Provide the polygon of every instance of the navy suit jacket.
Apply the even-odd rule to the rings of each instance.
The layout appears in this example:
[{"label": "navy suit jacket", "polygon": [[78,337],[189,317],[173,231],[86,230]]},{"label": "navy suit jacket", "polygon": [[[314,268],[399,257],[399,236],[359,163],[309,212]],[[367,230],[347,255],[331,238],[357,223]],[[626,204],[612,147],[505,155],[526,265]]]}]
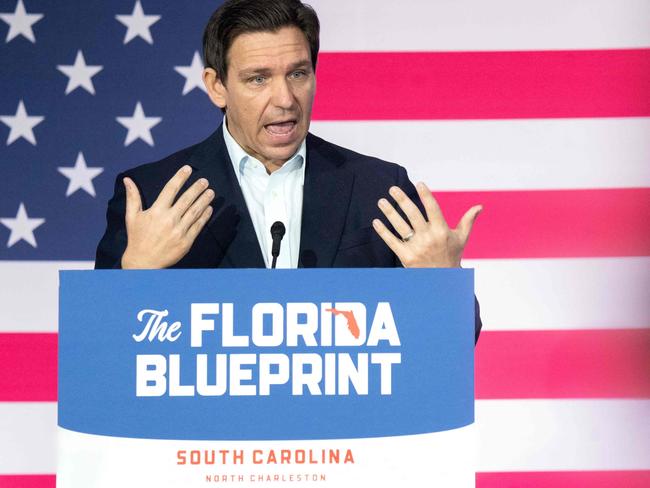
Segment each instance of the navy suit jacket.
[{"label": "navy suit jacket", "polygon": [[[375,232],[371,224],[374,218],[385,219],[376,205],[380,197],[387,197],[389,188],[394,185],[403,189],[414,202],[420,203],[414,186],[409,180],[405,169],[398,165],[360,154],[330,143],[309,133],[306,141],[307,159],[305,174],[299,260],[298,267],[400,267],[399,260]],[[127,243],[125,220],[126,199],[122,178],[128,176],[138,185],[144,209],[151,206],[168,180],[186,163],[193,168],[191,176],[178,196],[195,181],[202,177],[207,179],[216,196],[213,202],[214,212],[209,222],[198,236],[190,250],[173,268],[264,268],[265,264],[247,207],[223,138],[221,126],[214,133],[201,143],[182,150],[158,162],[143,165],[118,175],[113,196],[108,205],[106,231],[97,248],[95,268],[119,268]],[[478,302],[476,302],[476,340],[481,328]]]}]

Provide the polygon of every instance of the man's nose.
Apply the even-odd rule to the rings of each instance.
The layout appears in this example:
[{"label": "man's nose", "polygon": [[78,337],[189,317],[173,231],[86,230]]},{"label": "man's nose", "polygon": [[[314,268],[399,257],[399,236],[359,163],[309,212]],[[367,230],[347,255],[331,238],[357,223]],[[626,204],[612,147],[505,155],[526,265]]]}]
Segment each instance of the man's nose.
[{"label": "man's nose", "polygon": [[274,83],[272,91],[272,103],[277,107],[284,109],[289,109],[293,108],[295,102],[295,98],[291,89],[289,82],[285,79],[279,79]]}]

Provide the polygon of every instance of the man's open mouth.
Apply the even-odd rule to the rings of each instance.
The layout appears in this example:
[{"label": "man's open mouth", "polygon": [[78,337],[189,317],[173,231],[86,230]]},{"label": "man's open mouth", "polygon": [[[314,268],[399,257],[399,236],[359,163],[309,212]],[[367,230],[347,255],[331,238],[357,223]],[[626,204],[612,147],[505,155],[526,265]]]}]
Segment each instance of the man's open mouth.
[{"label": "man's open mouth", "polygon": [[264,126],[267,131],[273,135],[277,135],[280,136],[289,134],[293,130],[296,125],[296,120],[291,120],[287,121],[279,122],[268,124]]}]

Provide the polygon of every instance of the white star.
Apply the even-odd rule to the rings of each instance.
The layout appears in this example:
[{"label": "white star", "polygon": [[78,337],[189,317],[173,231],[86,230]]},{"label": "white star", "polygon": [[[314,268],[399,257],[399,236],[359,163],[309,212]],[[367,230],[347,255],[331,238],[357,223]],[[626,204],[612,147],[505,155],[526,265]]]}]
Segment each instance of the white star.
[{"label": "white star", "polygon": [[202,79],[202,75],[204,66],[198,51],[195,51],[190,66],[175,66],[174,70],[186,78],[182,94],[183,95],[187,94],[195,88],[198,88],[207,93],[205,86]]},{"label": "white star", "polygon": [[150,130],[162,121],[162,117],[146,117],[140,102],[138,100],[133,115],[130,117],[117,117],[116,120],[128,130],[124,145],[127,146],[139,138],[151,146],[153,146],[154,142]]},{"label": "white star", "polygon": [[137,0],[131,15],[117,15],[115,16],[118,21],[127,27],[127,31],[124,40],[125,45],[137,36],[138,36],[145,40],[148,44],[153,44],[153,40],[150,31],[150,27],[160,19],[161,15],[145,15],[141,4],[139,0]]},{"label": "white star", "polygon": [[73,91],[78,87],[82,87],[88,92],[94,95],[95,91],[92,81],[92,77],[98,73],[103,69],[103,66],[95,65],[87,65],[81,49],[77,53],[77,54],[73,65],[58,65],[56,68],[69,78],[65,93],[66,95]]},{"label": "white star", "polygon": [[9,25],[9,28],[6,39],[6,44],[19,35],[22,35],[33,43],[36,43],[32,27],[32,25],[42,19],[44,15],[42,13],[34,14],[27,14],[22,0],[18,0],[14,13],[1,13],[0,18]]},{"label": "white star", "polygon": [[20,100],[15,115],[4,115],[0,116],[0,121],[11,128],[6,144],[10,145],[19,138],[23,137],[33,145],[36,145],[36,140],[33,132],[33,128],[44,120],[45,116],[30,116],[27,114],[25,106],[22,100]]},{"label": "white star", "polygon": [[66,193],[66,197],[70,196],[78,190],[82,189],[95,198],[96,194],[92,180],[105,170],[101,167],[87,167],[85,159],[82,152],[79,152],[74,167],[58,167],[58,171],[69,179],[69,181]]},{"label": "white star", "polygon": [[26,211],[24,204],[21,202],[15,218],[0,218],[0,223],[9,228],[11,232],[7,244],[7,248],[11,247],[20,240],[24,240],[34,247],[38,247],[34,235],[34,230],[45,222],[45,219],[41,218],[29,218]]}]

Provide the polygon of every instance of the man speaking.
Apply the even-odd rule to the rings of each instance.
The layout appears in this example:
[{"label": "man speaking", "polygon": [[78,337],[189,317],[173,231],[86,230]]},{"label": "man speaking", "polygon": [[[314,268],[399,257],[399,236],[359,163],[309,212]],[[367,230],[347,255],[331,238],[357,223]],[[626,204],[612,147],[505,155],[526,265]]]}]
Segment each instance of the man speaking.
[{"label": "man speaking", "polygon": [[[95,268],[153,269],[164,268],[243,268],[272,267],[272,225],[281,221],[285,229],[277,259],[277,267],[457,267],[481,205],[468,209],[455,229],[450,229],[429,189],[421,182],[415,188],[401,166],[349,151],[308,133],[316,85],[315,72],[319,47],[319,21],[313,9],[297,0],[228,0],[212,15],[204,31],[203,44],[205,67],[203,78],[210,100],[224,112],[223,124],[206,140],[155,163],[144,165],[119,175],[107,210],[107,229],[97,249]],[[481,326],[477,304],[476,337]]]}]

